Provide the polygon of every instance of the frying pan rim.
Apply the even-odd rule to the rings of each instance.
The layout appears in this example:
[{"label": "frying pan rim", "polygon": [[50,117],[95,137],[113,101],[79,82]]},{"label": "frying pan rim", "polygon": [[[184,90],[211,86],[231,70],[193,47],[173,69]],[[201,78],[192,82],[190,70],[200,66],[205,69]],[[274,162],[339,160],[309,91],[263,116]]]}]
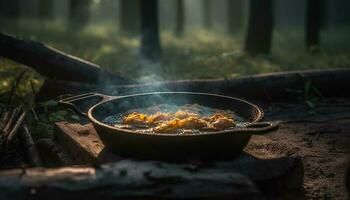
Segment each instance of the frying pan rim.
[{"label": "frying pan rim", "polygon": [[247,104],[253,108],[258,111],[258,117],[254,120],[248,123],[252,123],[259,122],[263,118],[264,114],[263,110],[258,106],[246,100],[234,97],[222,95],[218,94],[208,93],[188,92],[184,91],[182,92],[158,92],[140,93],[122,96],[106,96],[106,99],[98,103],[91,107],[88,111],[88,117],[93,123],[103,127],[109,129],[116,131],[144,136],[149,136],[156,137],[154,136],[167,137],[197,137],[207,135],[218,135],[235,133],[235,134],[246,131],[245,128],[235,128],[231,130],[227,130],[210,132],[202,132],[199,134],[178,134],[156,133],[142,133],[130,130],[119,128],[114,127],[104,123],[96,119],[93,115],[94,110],[101,105],[111,101],[127,98],[133,97],[150,95],[175,94],[183,94],[198,95],[211,96],[228,99],[241,102]]}]

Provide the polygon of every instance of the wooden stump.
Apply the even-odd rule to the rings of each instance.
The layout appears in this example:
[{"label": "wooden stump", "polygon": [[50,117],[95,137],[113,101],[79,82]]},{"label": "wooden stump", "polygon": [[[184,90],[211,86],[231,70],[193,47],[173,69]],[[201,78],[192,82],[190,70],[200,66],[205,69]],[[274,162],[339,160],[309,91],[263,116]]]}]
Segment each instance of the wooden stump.
[{"label": "wooden stump", "polygon": [[56,123],[56,135],[58,140],[65,149],[68,150],[78,163],[83,164],[101,164],[120,160],[120,158],[105,149],[103,144],[92,125],[92,124],[83,125],[79,124],[73,124],[65,122]]}]

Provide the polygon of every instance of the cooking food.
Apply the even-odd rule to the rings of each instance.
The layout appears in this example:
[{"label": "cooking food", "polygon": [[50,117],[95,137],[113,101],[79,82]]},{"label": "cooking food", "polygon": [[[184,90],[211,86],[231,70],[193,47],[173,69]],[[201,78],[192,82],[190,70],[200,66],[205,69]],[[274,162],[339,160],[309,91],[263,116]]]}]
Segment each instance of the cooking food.
[{"label": "cooking food", "polygon": [[121,114],[107,118],[105,122],[118,128],[129,129],[144,133],[190,134],[199,133],[205,131],[219,131],[231,128],[233,128],[242,121],[235,113],[229,110],[223,110],[215,109],[195,104],[186,104],[182,106],[163,104],[153,106],[146,108],[134,109],[122,114]]}]

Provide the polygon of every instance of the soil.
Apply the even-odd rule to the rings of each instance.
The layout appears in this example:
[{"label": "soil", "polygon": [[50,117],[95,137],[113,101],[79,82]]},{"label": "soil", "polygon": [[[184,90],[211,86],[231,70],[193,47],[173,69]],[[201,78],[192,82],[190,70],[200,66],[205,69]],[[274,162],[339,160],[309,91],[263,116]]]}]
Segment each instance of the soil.
[{"label": "soil", "polygon": [[286,145],[299,155],[303,161],[304,173],[304,182],[303,186],[306,199],[349,199],[349,195],[345,185],[346,170],[350,160],[350,101],[336,99],[321,103],[314,103],[314,109],[302,104],[290,104],[284,103],[280,104],[276,103],[263,106],[266,111],[265,120],[281,120],[283,121],[278,131],[265,136],[279,144]]}]

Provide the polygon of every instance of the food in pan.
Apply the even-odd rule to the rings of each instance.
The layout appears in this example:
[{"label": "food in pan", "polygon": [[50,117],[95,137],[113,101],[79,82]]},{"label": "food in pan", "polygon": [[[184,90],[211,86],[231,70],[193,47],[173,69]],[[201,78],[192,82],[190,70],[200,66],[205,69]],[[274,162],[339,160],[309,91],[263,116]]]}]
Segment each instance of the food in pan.
[{"label": "food in pan", "polygon": [[146,108],[134,109],[121,114],[110,117],[105,120],[105,122],[118,128],[128,129],[144,133],[186,134],[193,134],[208,131],[220,131],[236,127],[242,120],[233,111],[227,110],[214,109],[196,104],[187,104],[180,106],[164,104],[153,106]]}]

